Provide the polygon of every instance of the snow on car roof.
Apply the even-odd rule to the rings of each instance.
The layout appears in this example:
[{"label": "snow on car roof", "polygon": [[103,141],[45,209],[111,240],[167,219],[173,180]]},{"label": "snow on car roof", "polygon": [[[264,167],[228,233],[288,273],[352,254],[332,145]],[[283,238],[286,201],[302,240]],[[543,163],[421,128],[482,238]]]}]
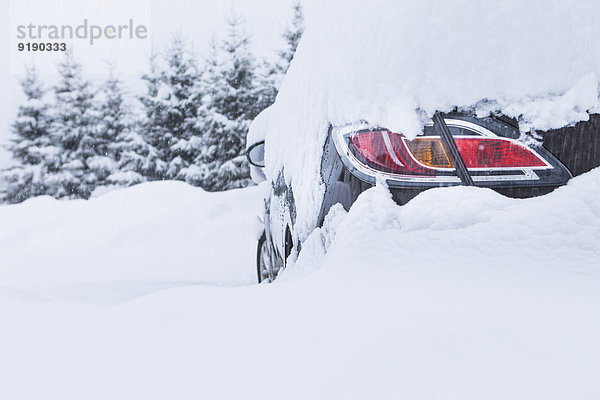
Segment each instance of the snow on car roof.
[{"label": "snow on car roof", "polygon": [[323,189],[319,173],[320,157],[328,126],[363,120],[414,136],[420,132],[424,123],[436,110],[449,111],[455,107],[472,109],[482,116],[494,111],[518,118],[522,129],[543,130],[565,126],[588,118],[588,112],[600,112],[598,97],[598,78],[600,74],[600,23],[600,3],[596,1],[505,0],[501,2],[446,0],[377,0],[369,2],[340,0],[319,4],[319,11],[307,9],[306,31],[275,103],[255,120],[248,135],[249,142],[266,137],[266,173],[272,180],[285,166],[285,178],[294,188],[300,237],[307,235],[316,218]]}]

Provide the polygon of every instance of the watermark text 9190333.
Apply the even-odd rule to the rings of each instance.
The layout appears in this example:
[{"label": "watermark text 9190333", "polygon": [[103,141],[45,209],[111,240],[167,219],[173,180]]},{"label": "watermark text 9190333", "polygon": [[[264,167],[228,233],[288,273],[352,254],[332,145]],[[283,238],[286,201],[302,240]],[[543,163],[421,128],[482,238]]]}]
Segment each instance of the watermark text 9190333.
[{"label": "watermark text 9190333", "polygon": [[40,43],[36,42],[18,42],[17,47],[18,51],[67,51],[67,44],[64,42],[45,42]]}]

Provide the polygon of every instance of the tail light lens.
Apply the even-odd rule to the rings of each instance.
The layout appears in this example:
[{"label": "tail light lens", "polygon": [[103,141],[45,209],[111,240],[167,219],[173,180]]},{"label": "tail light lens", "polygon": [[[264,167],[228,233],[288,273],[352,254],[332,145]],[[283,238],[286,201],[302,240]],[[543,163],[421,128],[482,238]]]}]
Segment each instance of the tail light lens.
[{"label": "tail light lens", "polygon": [[412,141],[408,141],[404,142],[410,152],[416,160],[428,167],[439,168],[454,168],[454,163],[451,159],[447,150],[444,142],[438,138],[436,139],[416,139]]},{"label": "tail light lens", "polygon": [[512,169],[519,168],[547,168],[548,164],[537,154],[522,144],[508,139],[492,138],[457,138],[456,142],[460,152],[468,168],[507,168]]},{"label": "tail light lens", "polygon": [[[356,156],[368,166],[383,172],[400,173],[423,173],[427,170],[443,170],[454,169],[454,164],[443,140],[439,137],[425,138],[418,138],[411,141],[406,140],[403,135],[386,131],[368,131],[356,133],[349,138],[351,148]],[[474,137],[455,137],[456,143],[468,169],[511,169],[534,168],[548,168],[547,162],[523,144],[504,138]]]},{"label": "tail light lens", "polygon": [[[344,145],[350,162],[361,171],[372,176],[379,173],[391,175],[398,180],[412,180],[457,182],[454,162],[444,140],[437,136],[423,136],[409,141],[402,134],[394,133],[384,129],[376,130],[363,129],[342,132],[336,141]],[[525,180],[538,179],[533,170],[553,169],[552,165],[538,153],[524,144],[513,139],[498,136],[484,128],[470,131],[463,126],[459,134],[452,134],[467,169],[472,172],[473,180]]]},{"label": "tail light lens", "polygon": [[402,135],[393,133],[386,131],[364,131],[355,133],[349,137],[349,148],[353,155],[364,165],[377,171],[399,175],[435,175],[435,170],[419,164],[411,155]]}]

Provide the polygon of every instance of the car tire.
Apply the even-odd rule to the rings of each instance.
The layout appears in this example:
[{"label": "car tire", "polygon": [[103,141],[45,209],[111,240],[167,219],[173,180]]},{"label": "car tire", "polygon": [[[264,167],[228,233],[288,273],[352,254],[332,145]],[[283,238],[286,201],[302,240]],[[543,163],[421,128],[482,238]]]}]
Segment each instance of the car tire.
[{"label": "car tire", "polygon": [[257,247],[257,257],[256,261],[257,271],[258,283],[267,282],[271,282],[275,279],[274,275],[272,261],[268,247],[269,243],[267,241],[266,234],[263,232],[258,242]]}]

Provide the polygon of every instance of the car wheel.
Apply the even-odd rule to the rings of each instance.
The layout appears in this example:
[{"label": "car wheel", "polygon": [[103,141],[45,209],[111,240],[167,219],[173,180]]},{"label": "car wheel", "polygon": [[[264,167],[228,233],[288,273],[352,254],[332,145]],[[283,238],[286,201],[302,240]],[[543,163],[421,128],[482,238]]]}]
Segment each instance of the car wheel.
[{"label": "car wheel", "polygon": [[291,254],[294,247],[294,245],[292,235],[290,230],[288,226],[286,229],[285,240],[284,250],[285,256],[284,265],[287,265],[288,259]]},{"label": "car wheel", "polygon": [[265,232],[263,233],[258,242],[257,249],[257,267],[258,283],[267,282],[271,282],[275,279],[276,275],[275,269],[272,260],[271,254],[271,250],[267,241]]}]

